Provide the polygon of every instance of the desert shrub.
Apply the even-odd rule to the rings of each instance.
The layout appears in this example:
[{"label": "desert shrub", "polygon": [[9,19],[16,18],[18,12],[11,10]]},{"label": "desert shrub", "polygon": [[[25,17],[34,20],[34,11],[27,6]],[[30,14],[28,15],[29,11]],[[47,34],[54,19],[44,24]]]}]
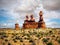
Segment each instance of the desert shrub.
[{"label": "desert shrub", "polygon": [[4,35],[3,36],[4,38],[8,38],[8,36]]},{"label": "desert shrub", "polygon": [[26,37],[23,39],[28,39]]},{"label": "desert shrub", "polygon": [[47,32],[46,31],[45,36],[50,36],[49,32]]},{"label": "desert shrub", "polygon": [[23,36],[31,37],[30,36],[30,34],[25,34],[27,33],[23,34]]},{"label": "desert shrub", "polygon": [[23,35],[22,37],[24,37]]},{"label": "desert shrub", "polygon": [[14,36],[10,37],[12,38],[16,37]]},{"label": "desert shrub", "polygon": [[11,45],[11,43],[8,43],[8,45]]},{"label": "desert shrub", "polygon": [[15,43],[18,41],[14,40]]},{"label": "desert shrub", "polygon": [[50,40],[50,38],[47,38],[47,40]]},{"label": "desert shrub", "polygon": [[52,42],[48,42],[50,43],[47,43],[47,45],[53,45]]},{"label": "desert shrub", "polygon": [[24,43],[23,45],[25,45]]},{"label": "desert shrub", "polygon": [[18,35],[16,33],[12,33],[13,37],[14,36]]},{"label": "desert shrub", "polygon": [[40,34],[35,35],[38,37],[40,37]]},{"label": "desert shrub", "polygon": [[48,39],[44,38],[41,40],[46,43],[48,42]]},{"label": "desert shrub", "polygon": [[52,35],[52,37],[55,37],[55,35]]},{"label": "desert shrub", "polygon": [[22,38],[21,40],[20,38],[20,42],[23,42]]},{"label": "desert shrub", "polygon": [[60,43],[60,38],[58,41],[59,45]]},{"label": "desert shrub", "polygon": [[2,45],[5,45],[5,42],[3,42]]},{"label": "desert shrub", "polygon": [[55,40],[57,41],[59,38],[59,36],[57,36]]},{"label": "desert shrub", "polygon": [[30,37],[30,34],[25,34],[29,37]]},{"label": "desert shrub", "polygon": [[29,30],[29,34],[32,35],[34,33],[30,31]]},{"label": "desert shrub", "polygon": [[53,31],[50,31],[48,32],[50,36],[53,34]]},{"label": "desert shrub", "polygon": [[51,31],[48,32],[51,34],[53,34],[53,32]]},{"label": "desert shrub", "polygon": [[7,33],[3,32],[0,32],[0,35],[5,35]]},{"label": "desert shrub", "polygon": [[28,41],[30,38],[27,38]]},{"label": "desert shrub", "polygon": [[34,35],[38,33],[36,32],[31,33]]},{"label": "desert shrub", "polygon": [[40,32],[40,35],[43,36],[43,32]]},{"label": "desert shrub", "polygon": [[6,42],[8,42],[8,39],[5,39]]},{"label": "desert shrub", "polygon": [[5,38],[3,37],[2,35],[0,38],[3,39]]},{"label": "desert shrub", "polygon": [[55,38],[55,35],[52,35],[52,38]]},{"label": "desert shrub", "polygon": [[14,39],[13,40],[16,44],[17,41]]},{"label": "desert shrub", "polygon": [[8,37],[5,32],[2,32],[0,33],[1,37],[0,38],[3,39],[4,38],[8,38]]},{"label": "desert shrub", "polygon": [[59,36],[55,37],[58,38],[59,38]]},{"label": "desert shrub", "polygon": [[16,36],[15,39],[18,40],[23,39],[18,36]]},{"label": "desert shrub", "polygon": [[30,37],[25,37],[24,39],[26,40],[30,40]]},{"label": "desert shrub", "polygon": [[29,42],[33,42],[32,38],[30,41],[29,39]]},{"label": "desert shrub", "polygon": [[36,45],[34,41],[32,44],[32,45]]}]

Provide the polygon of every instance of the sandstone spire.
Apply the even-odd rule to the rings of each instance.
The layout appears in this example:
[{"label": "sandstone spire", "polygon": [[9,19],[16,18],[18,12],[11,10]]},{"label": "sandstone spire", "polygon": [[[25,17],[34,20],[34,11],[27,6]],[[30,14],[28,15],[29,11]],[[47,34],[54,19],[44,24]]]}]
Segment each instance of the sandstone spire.
[{"label": "sandstone spire", "polygon": [[15,26],[15,30],[19,30],[20,28],[18,23],[16,23]]},{"label": "sandstone spire", "polygon": [[43,12],[41,10],[39,13],[39,17],[38,28],[45,28],[45,23],[43,19]]},{"label": "sandstone spire", "polygon": [[34,14],[30,15],[30,22],[35,22],[35,20],[33,15]]},{"label": "sandstone spire", "polygon": [[25,22],[25,23],[29,21],[29,18],[27,14],[26,17],[26,18],[24,22]]}]

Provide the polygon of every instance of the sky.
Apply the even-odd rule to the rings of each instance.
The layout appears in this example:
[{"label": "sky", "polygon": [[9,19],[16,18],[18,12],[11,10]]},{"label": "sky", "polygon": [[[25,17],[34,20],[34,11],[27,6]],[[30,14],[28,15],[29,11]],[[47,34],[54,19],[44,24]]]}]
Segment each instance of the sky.
[{"label": "sky", "polygon": [[46,26],[47,27],[56,28],[60,28],[60,0],[0,0],[0,28],[14,28],[15,24],[15,23],[19,23],[19,24],[21,28],[24,22],[25,17],[26,15],[31,16],[29,15],[33,14],[37,23],[39,20],[39,11],[43,11],[43,15]]}]

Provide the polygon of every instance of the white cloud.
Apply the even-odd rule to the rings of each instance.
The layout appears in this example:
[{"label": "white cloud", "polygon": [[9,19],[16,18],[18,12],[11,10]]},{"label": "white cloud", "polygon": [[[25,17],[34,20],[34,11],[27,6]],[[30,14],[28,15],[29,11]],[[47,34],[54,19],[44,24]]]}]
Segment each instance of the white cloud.
[{"label": "white cloud", "polygon": [[48,27],[56,28],[60,28],[60,24],[59,24],[56,22],[47,22],[46,25]]},{"label": "white cloud", "polygon": [[11,23],[2,23],[4,24],[0,24],[0,28],[14,28],[15,25]]},{"label": "white cloud", "polygon": [[45,9],[50,10],[58,10],[56,11],[60,10],[60,0],[42,0],[42,3]]},{"label": "white cloud", "polygon": [[55,11],[45,11],[44,14],[45,19],[46,18],[51,18],[49,19],[56,18],[60,19],[60,13]]}]

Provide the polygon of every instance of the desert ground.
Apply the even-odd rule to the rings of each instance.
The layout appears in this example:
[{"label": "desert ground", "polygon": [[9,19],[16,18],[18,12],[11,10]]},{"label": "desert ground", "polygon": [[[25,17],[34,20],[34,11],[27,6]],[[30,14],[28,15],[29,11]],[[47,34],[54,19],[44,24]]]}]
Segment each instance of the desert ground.
[{"label": "desert ground", "polygon": [[12,29],[0,29],[0,45],[60,45],[60,29],[56,29],[55,27],[55,29],[49,28],[45,29],[22,29],[18,30]]}]

